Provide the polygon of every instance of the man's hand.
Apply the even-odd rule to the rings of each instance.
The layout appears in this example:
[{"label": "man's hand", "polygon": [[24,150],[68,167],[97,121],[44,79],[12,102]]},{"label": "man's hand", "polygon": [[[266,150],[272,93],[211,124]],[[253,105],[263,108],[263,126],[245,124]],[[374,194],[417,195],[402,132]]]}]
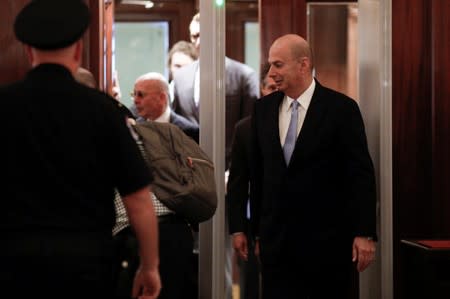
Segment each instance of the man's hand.
[{"label": "man's hand", "polygon": [[161,284],[159,272],[157,268],[150,270],[146,270],[139,268],[136,273],[135,278],[133,283],[132,298],[137,298],[156,299],[159,295],[161,288]]},{"label": "man's hand", "polygon": [[352,248],[352,261],[355,262],[357,261],[357,268],[358,272],[362,272],[373,262],[375,255],[375,243],[373,240],[366,237],[355,237]]},{"label": "man's hand", "polygon": [[255,248],[254,253],[255,255],[258,259],[259,261],[260,251],[260,247],[258,238],[255,242]]},{"label": "man's hand", "polygon": [[247,262],[248,259],[248,244],[246,235],[243,233],[234,233],[232,237],[233,247],[240,258]]}]

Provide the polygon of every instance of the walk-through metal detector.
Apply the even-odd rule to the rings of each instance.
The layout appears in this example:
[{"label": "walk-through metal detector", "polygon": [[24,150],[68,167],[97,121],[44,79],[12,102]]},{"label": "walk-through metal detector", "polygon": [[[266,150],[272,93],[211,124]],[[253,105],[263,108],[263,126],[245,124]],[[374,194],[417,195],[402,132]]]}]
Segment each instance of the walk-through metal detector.
[{"label": "walk-through metal detector", "polygon": [[214,217],[210,220],[200,224],[199,243],[199,299],[225,299],[225,240],[226,236],[225,221],[225,184],[224,180],[225,166],[225,84],[224,80],[225,64],[225,0],[200,0],[200,10],[201,14],[200,23],[201,39],[200,62],[200,96],[201,100],[200,111],[200,145],[212,159],[215,165],[215,174],[218,196],[218,206]]}]

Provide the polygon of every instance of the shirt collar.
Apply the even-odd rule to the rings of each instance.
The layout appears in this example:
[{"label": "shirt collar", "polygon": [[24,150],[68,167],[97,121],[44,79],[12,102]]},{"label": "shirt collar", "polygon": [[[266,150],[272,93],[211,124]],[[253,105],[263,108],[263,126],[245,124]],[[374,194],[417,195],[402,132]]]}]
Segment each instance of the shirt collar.
[{"label": "shirt collar", "polygon": [[170,116],[171,110],[169,105],[167,105],[165,110],[162,115],[158,117],[158,118],[153,121],[157,122],[161,122],[166,123],[170,122]]},{"label": "shirt collar", "polygon": [[[296,99],[300,104],[300,105],[305,111],[307,110],[312,99],[316,84],[314,79],[313,79],[309,87]],[[286,95],[285,97],[286,99],[285,101],[287,105],[285,106],[286,110],[287,111],[290,107],[294,99],[293,99]]]}]

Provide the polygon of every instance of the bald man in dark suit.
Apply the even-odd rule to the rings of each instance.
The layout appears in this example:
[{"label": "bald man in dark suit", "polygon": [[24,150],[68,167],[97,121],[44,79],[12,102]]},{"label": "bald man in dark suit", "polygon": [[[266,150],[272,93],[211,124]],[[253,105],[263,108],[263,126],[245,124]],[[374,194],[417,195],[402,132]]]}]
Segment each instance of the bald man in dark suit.
[{"label": "bald man in dark suit", "polygon": [[311,50],[307,42],[298,35],[288,34],[277,39],[270,48],[268,61],[271,65],[269,76],[276,82],[278,91],[257,100],[252,118],[252,151],[254,180],[251,185],[252,226],[255,234],[259,239],[260,258],[262,266],[263,299],[285,298],[306,299],[339,299],[346,298],[352,272],[355,266],[358,271],[366,269],[374,259],[376,232],[376,194],[374,169],[368,150],[363,121],[357,103],[348,97],[321,85],[312,75],[313,63]]}]

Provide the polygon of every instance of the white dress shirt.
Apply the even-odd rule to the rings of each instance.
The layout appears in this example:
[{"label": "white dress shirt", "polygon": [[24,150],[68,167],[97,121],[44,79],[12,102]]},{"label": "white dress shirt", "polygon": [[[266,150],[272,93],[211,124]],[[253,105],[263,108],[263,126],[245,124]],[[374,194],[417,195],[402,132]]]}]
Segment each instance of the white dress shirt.
[{"label": "white dress shirt", "polygon": [[194,98],[195,106],[198,107],[200,98],[200,66],[199,63],[197,69],[195,73],[194,86]]},{"label": "white dress shirt", "polygon": [[308,108],[312,98],[315,88],[315,80],[313,79],[310,85],[297,99],[293,99],[285,95],[282,103],[279,109],[279,130],[280,142],[283,147],[284,145],[291,117],[292,102],[295,100],[299,102],[300,104],[297,111],[298,115],[297,136],[298,136],[304,121],[306,114]]}]

